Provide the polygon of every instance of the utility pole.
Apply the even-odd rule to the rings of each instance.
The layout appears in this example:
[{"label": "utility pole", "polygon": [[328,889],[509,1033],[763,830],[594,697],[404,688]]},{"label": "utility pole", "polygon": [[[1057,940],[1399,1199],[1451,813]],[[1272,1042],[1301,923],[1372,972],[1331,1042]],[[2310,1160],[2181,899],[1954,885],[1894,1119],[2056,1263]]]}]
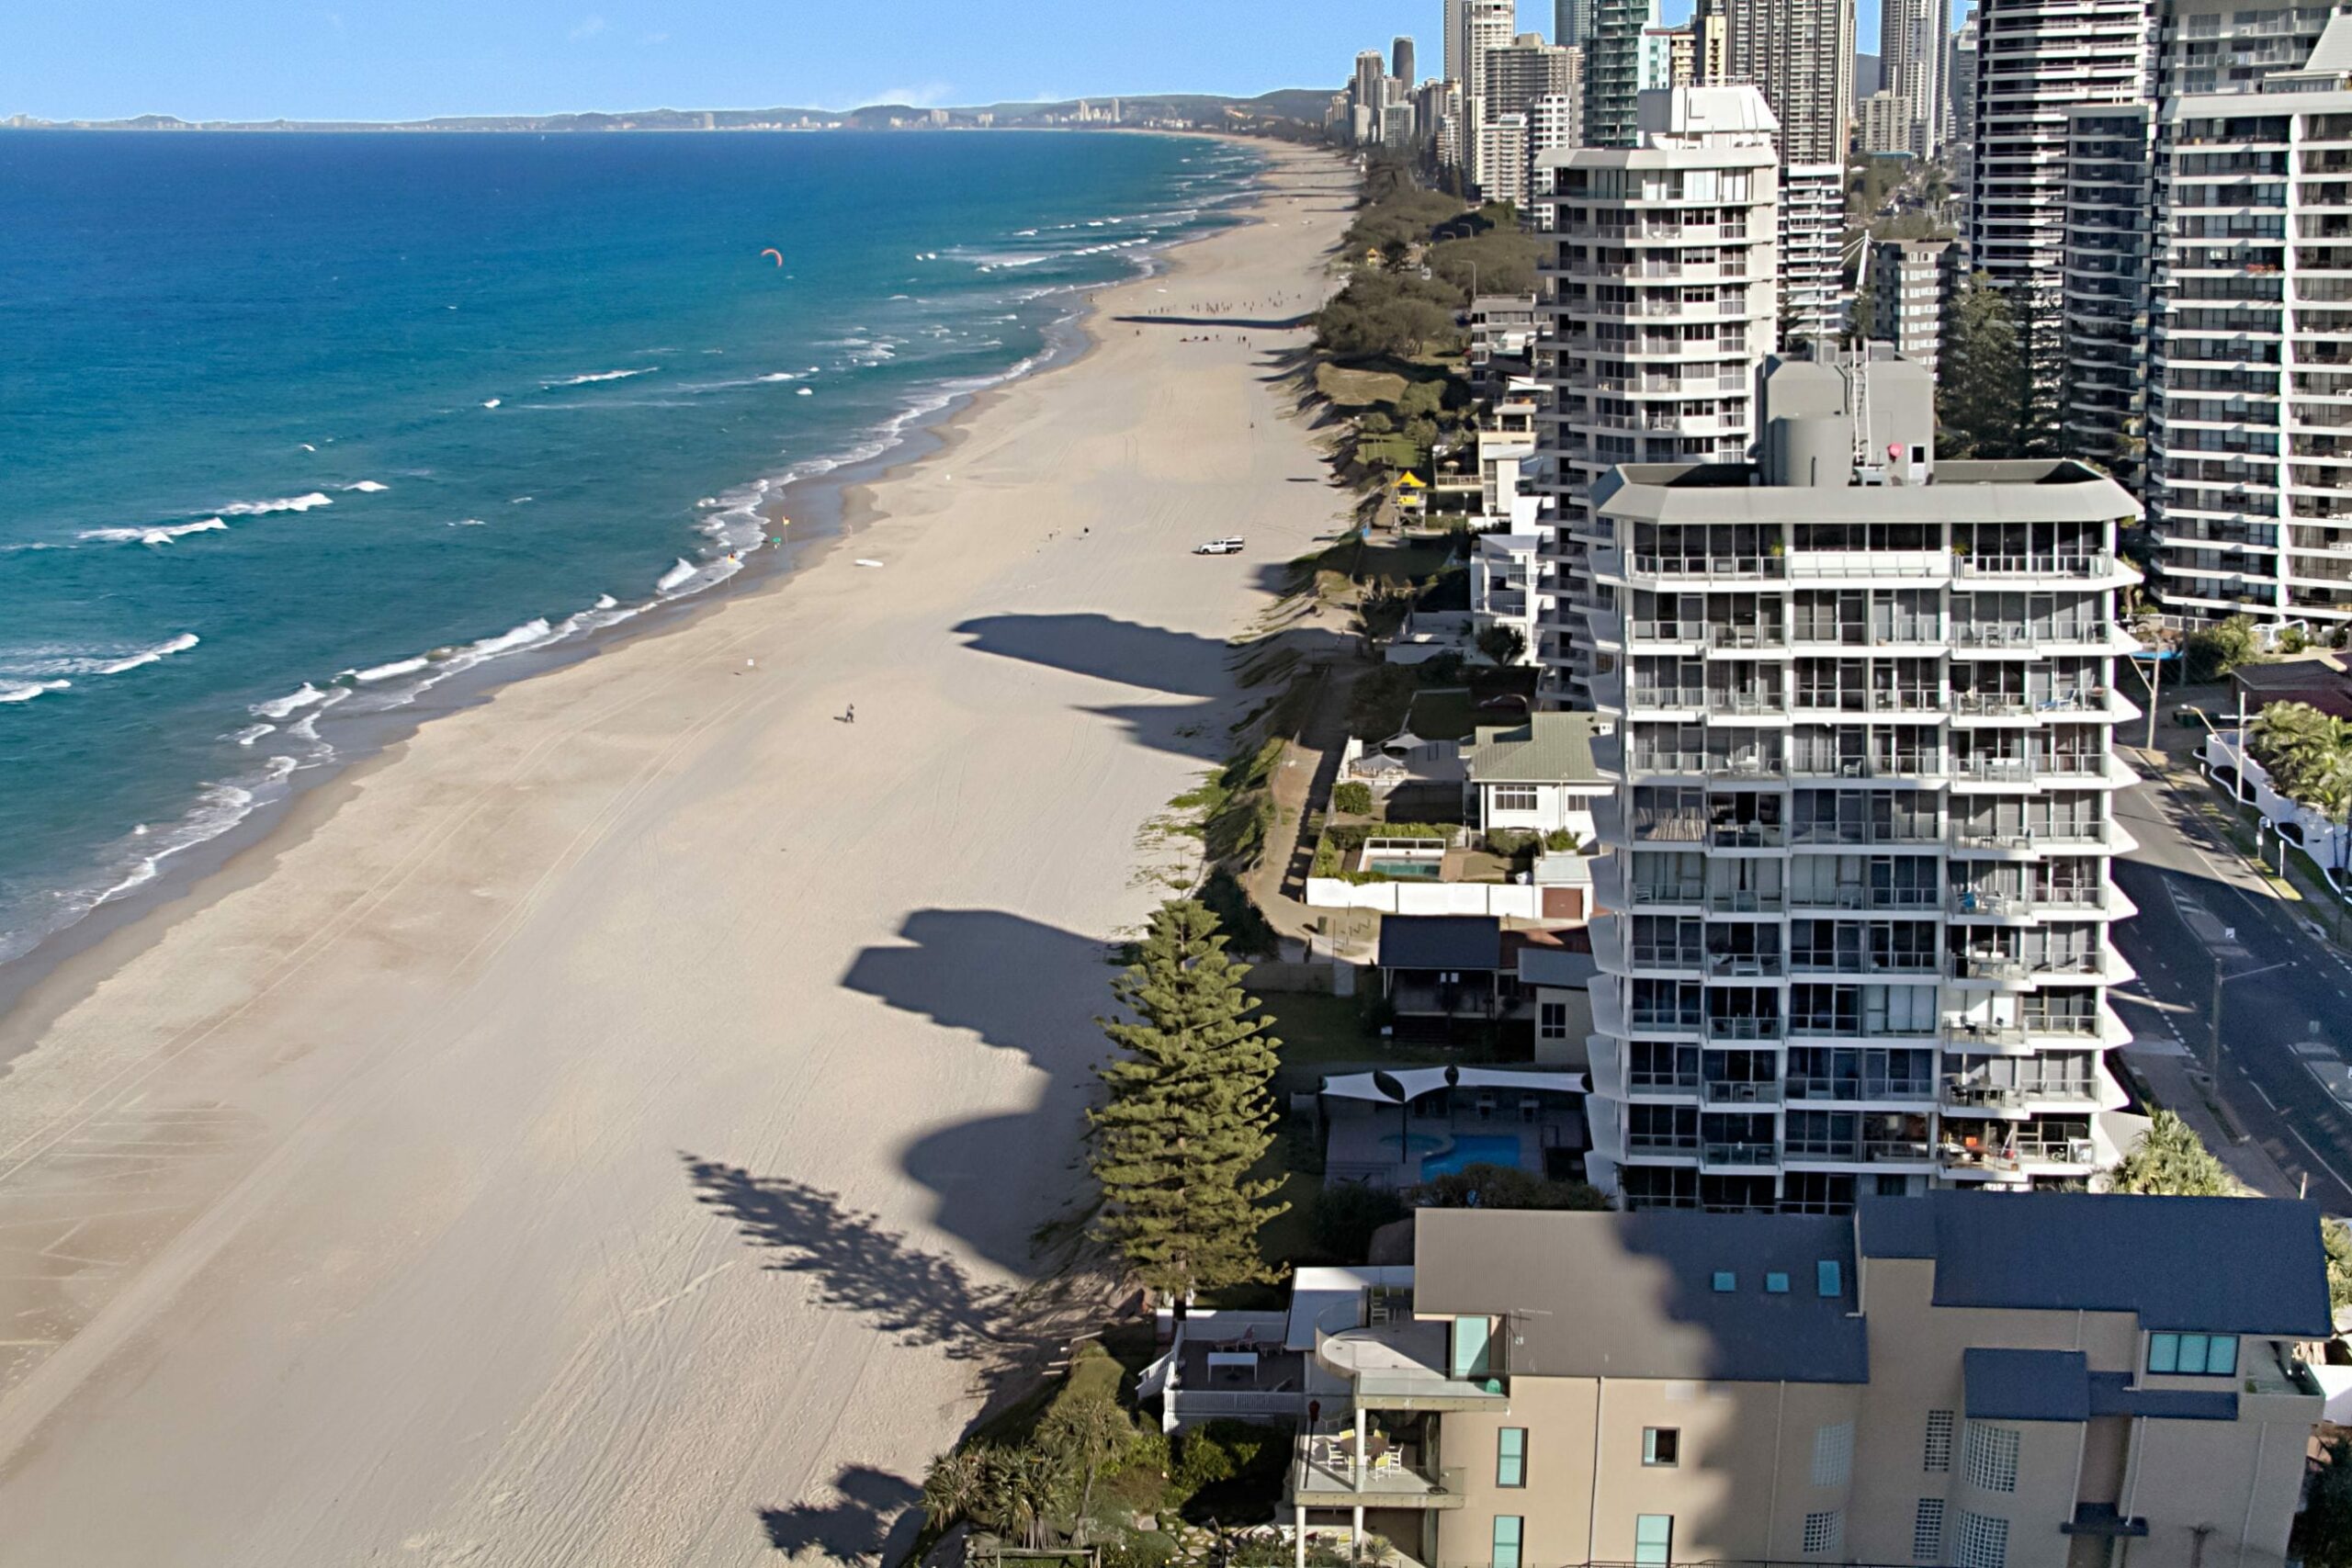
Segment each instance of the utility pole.
[{"label": "utility pole", "polygon": [[[2212,954],[2212,985],[2210,1014],[2211,1022],[2209,1044],[2209,1074],[2215,1097],[2219,1097],[2222,1041],[2222,1017],[2223,998],[2224,959],[2218,952]],[[2223,937],[2226,942],[2234,942],[2234,927],[2224,927]]]}]

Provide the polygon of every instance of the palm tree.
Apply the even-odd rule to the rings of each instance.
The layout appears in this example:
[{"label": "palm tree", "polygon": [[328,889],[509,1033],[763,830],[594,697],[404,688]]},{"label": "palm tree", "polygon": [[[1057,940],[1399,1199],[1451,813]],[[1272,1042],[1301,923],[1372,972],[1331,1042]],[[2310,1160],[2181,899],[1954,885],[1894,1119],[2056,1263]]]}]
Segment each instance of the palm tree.
[{"label": "palm tree", "polygon": [[2161,1110],[2154,1111],[2150,1127],[2108,1174],[2108,1190],[2118,1193],[2230,1197],[2245,1195],[2243,1188],[2187,1123],[2176,1112]]},{"label": "palm tree", "polygon": [[2308,704],[2277,703],[2265,707],[2253,723],[2250,750],[2271,774],[2273,785],[2283,795],[2338,818],[2352,800],[2352,724],[2324,714]]},{"label": "palm tree", "polygon": [[956,1523],[973,1517],[983,1496],[987,1450],[972,1449],[947,1452],[935,1458],[922,1486],[922,1502],[927,1523],[933,1530],[943,1530]]}]

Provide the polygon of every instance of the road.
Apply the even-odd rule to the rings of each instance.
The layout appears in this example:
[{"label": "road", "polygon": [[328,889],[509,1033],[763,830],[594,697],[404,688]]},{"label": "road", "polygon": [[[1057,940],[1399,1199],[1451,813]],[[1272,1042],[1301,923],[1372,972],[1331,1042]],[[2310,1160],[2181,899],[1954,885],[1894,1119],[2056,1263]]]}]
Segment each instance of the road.
[{"label": "road", "polygon": [[2220,1097],[2235,1122],[2294,1187],[2308,1179],[2310,1196],[2334,1213],[2352,1213],[2352,1111],[2322,1083],[2324,1075],[2346,1084],[2345,1059],[2352,1054],[2352,966],[2304,926],[2314,908],[2273,897],[2228,845],[2215,824],[2199,815],[2199,792],[2153,780],[2118,795],[2117,816],[2141,847],[2113,865],[2114,880],[2139,908],[2139,915],[2117,928],[2116,944],[2139,976],[2115,997],[2126,1022],[2143,1043],[2159,1049],[2177,1039],[2201,1066],[2211,1060],[2217,969],[2221,1000]]}]

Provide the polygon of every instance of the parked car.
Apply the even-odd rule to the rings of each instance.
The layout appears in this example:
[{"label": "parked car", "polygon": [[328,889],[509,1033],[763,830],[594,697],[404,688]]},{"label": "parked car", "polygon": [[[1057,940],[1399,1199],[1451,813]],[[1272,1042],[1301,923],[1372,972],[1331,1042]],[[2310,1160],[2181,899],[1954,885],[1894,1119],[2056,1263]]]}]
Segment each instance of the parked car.
[{"label": "parked car", "polygon": [[1234,536],[1212,540],[1197,546],[1193,553],[1200,555],[1212,555],[1216,556],[1238,554],[1243,550],[1245,543],[1243,536]]}]

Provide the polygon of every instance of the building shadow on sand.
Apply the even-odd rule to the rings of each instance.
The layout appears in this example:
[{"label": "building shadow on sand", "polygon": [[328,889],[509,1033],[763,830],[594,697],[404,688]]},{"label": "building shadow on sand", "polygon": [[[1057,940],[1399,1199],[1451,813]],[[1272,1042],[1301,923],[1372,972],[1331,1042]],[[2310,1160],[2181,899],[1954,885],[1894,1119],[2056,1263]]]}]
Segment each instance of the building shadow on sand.
[{"label": "building shadow on sand", "polygon": [[[1194,701],[1188,704],[1110,705],[1080,709],[1123,724],[1133,739],[1159,750],[1211,762],[1225,761],[1233,742],[1226,726],[1238,716],[1236,668],[1266,650],[1263,644],[1241,644],[1088,614],[1003,615],[973,618],[953,628],[974,650]],[[1284,644],[1308,658],[1334,657],[1349,649],[1349,640],[1329,632],[1284,634]],[[1288,566],[1260,562],[1252,569],[1262,582],[1287,580]],[[1229,557],[1193,562],[1187,558],[1181,569],[1231,570]]]}]

